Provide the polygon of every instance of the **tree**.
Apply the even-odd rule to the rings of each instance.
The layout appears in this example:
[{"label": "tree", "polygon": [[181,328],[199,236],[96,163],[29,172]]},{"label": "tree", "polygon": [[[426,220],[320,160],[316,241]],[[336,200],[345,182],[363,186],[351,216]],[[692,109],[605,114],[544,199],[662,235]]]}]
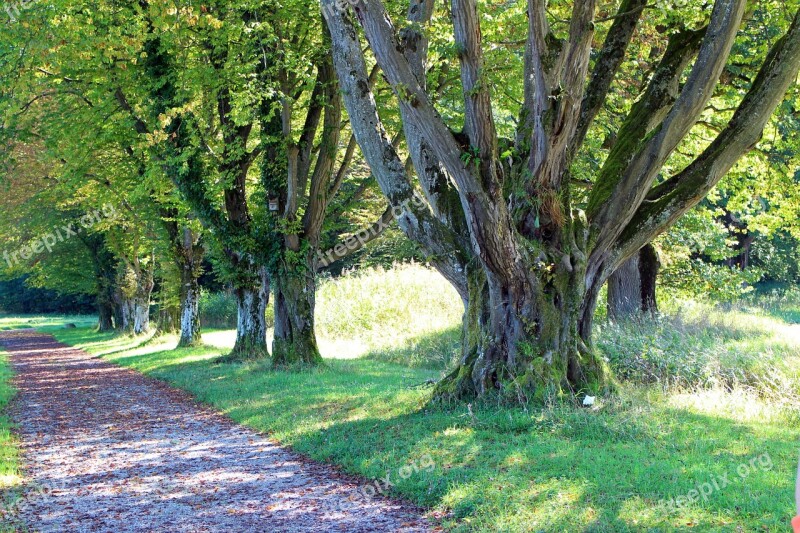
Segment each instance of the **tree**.
[{"label": "tree", "polygon": [[653,314],[657,312],[656,284],[659,267],[659,259],[655,247],[651,244],[647,244],[619,267],[608,279],[608,316],[615,319],[627,319],[644,313]]},{"label": "tree", "polygon": [[277,10],[270,2],[238,7],[223,3],[188,6],[174,15],[144,1],[132,10],[142,25],[128,35],[141,49],[126,60],[135,65],[116,74],[119,84],[113,88],[120,108],[126,111],[135,130],[149,144],[155,168],[160,166],[206,229],[223,278],[234,287],[240,310],[237,342],[230,359],[266,356],[266,325],[263,317],[270,284],[274,292],[275,330],[272,358],[276,365],[321,363],[314,332],[315,283],[320,236],[329,206],[345,181],[358,144],[352,139],[341,151],[341,102],[321,23],[303,18],[309,7],[307,2],[288,3]]},{"label": "tree", "polygon": [[[604,163],[595,177],[585,205],[579,205],[570,167],[609,92],[646,5],[642,0],[623,0],[595,60],[591,62],[596,2],[574,2],[568,30],[559,33],[550,27],[544,1],[529,0],[524,67],[519,72],[525,95],[513,141],[498,137],[491,88],[486,79],[480,15],[475,0],[452,0],[452,23],[461,74],[463,131],[455,133],[432,103],[430,90],[421,83],[408,52],[425,53],[404,40],[404,34],[421,24],[397,31],[380,0],[354,1],[352,8],[376,61],[394,91],[408,140],[411,130],[424,142],[428,154],[456,187],[467,231],[447,222],[447,231],[469,239],[471,253],[480,260],[478,273],[469,289],[468,327],[476,342],[468,347],[457,369],[437,387],[439,397],[473,397],[499,389],[541,397],[552,392],[594,390],[607,383],[608,371],[591,346],[592,322],[600,288],[617,268],[703,198],[745,152],[757,143],[764,127],[800,69],[800,22],[797,14],[785,36],[774,43],[729,122],[709,145],[697,152],[692,162],[661,182],[656,181],[669,159],[693,128],[712,99],[742,21],[746,3],[742,0],[716,0],[707,28],[675,30],[641,98],[633,104]],[[386,143],[367,80],[365,56],[351,13],[333,0],[323,0],[323,10],[331,30],[335,63],[353,128],[364,155],[379,179],[403,172],[396,153],[385,149]],[[414,160],[420,184],[426,189],[418,157]],[[686,82],[679,85],[692,59]]]},{"label": "tree", "polygon": [[182,224],[178,222],[181,212],[176,208],[162,211],[162,217],[166,227],[175,267],[178,271],[179,283],[180,315],[179,314],[180,334],[178,347],[190,347],[202,344],[199,309],[200,289],[199,279],[202,273],[202,264],[205,251],[201,241],[201,232],[187,224]]}]

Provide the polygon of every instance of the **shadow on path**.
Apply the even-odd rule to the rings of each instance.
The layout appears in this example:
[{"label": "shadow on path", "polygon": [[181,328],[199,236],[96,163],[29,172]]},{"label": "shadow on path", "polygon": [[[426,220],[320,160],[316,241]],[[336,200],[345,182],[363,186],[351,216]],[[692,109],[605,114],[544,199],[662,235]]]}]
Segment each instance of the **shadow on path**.
[{"label": "shadow on path", "polygon": [[252,431],[238,425],[193,401],[189,396],[155,380],[105,362],[80,350],[57,343],[52,337],[30,330],[0,332],[0,345],[9,352],[18,392],[10,414],[19,428],[25,464],[32,488],[17,509],[20,521],[36,531],[224,531],[315,532],[426,531],[430,527],[415,507],[384,499],[365,500],[358,497],[358,481],[339,474],[334,469],[301,459]]}]

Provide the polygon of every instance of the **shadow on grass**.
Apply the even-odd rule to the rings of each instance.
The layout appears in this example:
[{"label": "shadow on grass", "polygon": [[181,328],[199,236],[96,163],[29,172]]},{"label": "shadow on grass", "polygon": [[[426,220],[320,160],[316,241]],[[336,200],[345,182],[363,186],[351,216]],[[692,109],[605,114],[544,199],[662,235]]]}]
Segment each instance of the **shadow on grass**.
[{"label": "shadow on grass", "polygon": [[458,358],[461,351],[461,327],[457,326],[440,332],[417,336],[409,339],[400,346],[375,349],[362,358],[396,364],[409,367],[442,370],[446,369]]},{"label": "shadow on grass", "polygon": [[[190,391],[197,398],[258,431],[262,431],[312,459],[333,463],[350,473],[391,482],[391,491],[424,506],[451,511],[444,524],[458,531],[671,531],[690,529],[706,531],[755,530],[783,530],[790,516],[799,429],[786,424],[759,424],[647,403],[617,402],[596,411],[557,407],[529,410],[488,405],[428,407],[430,389],[419,385],[439,376],[439,371],[383,362],[384,353],[356,360],[329,360],[327,368],[290,373],[271,370],[267,362],[218,364],[219,349],[203,347],[108,358]],[[704,483],[726,479],[730,483],[688,507],[671,510],[659,501],[688,495]],[[766,454],[772,467],[756,469],[743,479],[737,472],[738,467]],[[432,459],[434,470],[416,469],[403,469],[426,461]],[[96,334],[87,333],[82,339],[97,341]]]},{"label": "shadow on grass", "polygon": [[800,307],[786,308],[778,308],[768,307],[764,309],[768,315],[791,325],[800,324]]}]

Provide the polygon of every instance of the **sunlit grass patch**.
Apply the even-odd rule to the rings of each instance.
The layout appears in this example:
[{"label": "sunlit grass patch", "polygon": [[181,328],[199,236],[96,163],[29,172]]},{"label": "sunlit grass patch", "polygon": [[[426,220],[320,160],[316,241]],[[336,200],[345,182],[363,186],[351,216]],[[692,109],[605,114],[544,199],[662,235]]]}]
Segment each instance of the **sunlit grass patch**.
[{"label": "sunlit grass patch", "polygon": [[41,315],[6,315],[0,314],[0,330],[29,329],[60,328],[67,324],[73,324],[79,327],[88,327],[97,323],[97,318],[93,316],[83,315],[49,315],[45,316]]},{"label": "sunlit grass patch", "polygon": [[[22,486],[23,478],[20,469],[18,441],[13,432],[13,427],[6,411],[8,405],[15,393],[12,383],[13,376],[10,364],[5,353],[0,350],[0,507],[7,508],[18,498],[17,490]],[[13,531],[12,526],[3,522],[3,509],[0,509],[0,531]],[[6,515],[5,520],[11,520]]]}]

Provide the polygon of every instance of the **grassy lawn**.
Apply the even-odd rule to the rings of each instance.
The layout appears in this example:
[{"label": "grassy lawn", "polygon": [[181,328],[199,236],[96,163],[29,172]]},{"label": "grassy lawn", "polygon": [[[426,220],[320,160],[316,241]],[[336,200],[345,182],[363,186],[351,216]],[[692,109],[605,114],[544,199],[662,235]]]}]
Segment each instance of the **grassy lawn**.
[{"label": "grassy lawn", "polygon": [[[48,328],[63,342],[79,345],[116,363],[128,366],[192,392],[198,399],[310,457],[373,480],[391,480],[392,492],[434,510],[446,528],[457,531],[786,531],[792,514],[800,425],[797,407],[800,340],[796,323],[753,309],[721,311],[681,308],[683,319],[666,317],[647,325],[604,325],[599,330],[599,344],[619,373],[631,372],[618,394],[590,410],[561,406],[500,407],[489,405],[429,407],[426,381],[440,376],[457,334],[458,302],[450,303],[449,320],[430,325],[424,306],[404,305],[406,309],[379,322],[385,335],[376,335],[374,322],[364,319],[361,327],[351,322],[391,296],[363,289],[368,280],[355,280],[357,291],[337,286],[337,304],[322,303],[323,349],[329,356],[326,369],[296,373],[273,372],[265,363],[219,364],[214,361],[232,342],[231,332],[209,332],[205,348],[174,350],[175,338],[165,337],[148,341],[97,334],[87,329]],[[349,336],[365,339],[366,354],[334,353]],[[435,314],[442,299],[425,295]],[[657,381],[665,375],[681,376],[672,384]],[[345,332],[338,338],[333,335],[337,318]],[[432,460],[434,468],[412,468]]]},{"label": "grassy lawn", "polygon": [[3,412],[15,393],[11,383],[12,373],[6,355],[0,350],[0,531],[13,531],[12,527],[3,521],[3,510],[16,499],[16,490],[21,486],[22,480],[19,469],[19,460],[17,442],[12,432],[11,422]]}]

